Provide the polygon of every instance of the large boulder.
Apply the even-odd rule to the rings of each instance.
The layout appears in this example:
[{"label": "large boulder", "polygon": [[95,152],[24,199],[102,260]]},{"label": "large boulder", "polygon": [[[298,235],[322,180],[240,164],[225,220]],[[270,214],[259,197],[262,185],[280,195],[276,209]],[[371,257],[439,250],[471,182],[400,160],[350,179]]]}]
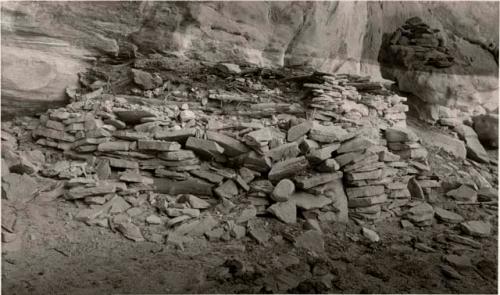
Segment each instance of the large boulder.
[{"label": "large boulder", "polygon": [[477,134],[479,139],[485,146],[493,148],[498,148],[498,129],[499,119],[498,114],[487,114],[485,115],[481,115],[473,117],[473,127]]}]

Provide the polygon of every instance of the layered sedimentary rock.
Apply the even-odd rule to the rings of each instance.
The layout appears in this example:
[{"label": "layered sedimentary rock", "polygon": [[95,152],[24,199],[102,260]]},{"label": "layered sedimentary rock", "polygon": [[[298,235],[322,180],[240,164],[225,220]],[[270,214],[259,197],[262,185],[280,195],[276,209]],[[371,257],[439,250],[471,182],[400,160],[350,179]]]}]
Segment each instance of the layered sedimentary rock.
[{"label": "layered sedimentary rock", "polygon": [[[448,30],[462,40],[456,42],[457,46],[468,52],[473,51],[481,61],[487,60],[486,56],[495,61],[488,44],[498,44],[498,3],[390,2],[152,2],[102,2],[82,3],[60,2],[12,2],[2,4],[2,105],[6,116],[12,110],[18,111],[23,106],[47,107],[46,102],[60,102],[65,99],[64,86],[76,83],[75,74],[91,64],[93,57],[104,55],[126,58],[134,57],[139,53],[161,52],[194,59],[245,62],[263,65],[306,65],[322,71],[372,75],[375,79],[380,76],[378,57],[384,34],[391,34],[409,18],[419,16],[433,28]],[[425,98],[435,97],[442,102],[453,101],[456,96],[458,102],[468,102],[461,97],[471,97],[470,88],[478,92],[472,101],[483,106],[491,103],[489,93],[496,90],[494,82],[474,77],[475,71],[464,70],[451,81],[447,75],[424,74],[424,85],[412,84],[416,73],[407,71],[395,75],[403,88],[410,92],[423,92]],[[444,95],[444,89],[460,89],[454,85],[462,85],[466,94]],[[35,74],[44,78],[30,78]]]}]

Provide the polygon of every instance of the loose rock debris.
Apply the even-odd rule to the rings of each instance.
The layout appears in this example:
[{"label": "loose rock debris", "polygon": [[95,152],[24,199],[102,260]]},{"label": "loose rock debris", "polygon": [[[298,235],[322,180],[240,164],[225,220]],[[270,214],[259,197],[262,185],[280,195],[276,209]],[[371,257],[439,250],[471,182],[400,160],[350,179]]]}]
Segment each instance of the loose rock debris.
[{"label": "loose rock debris", "polygon": [[[272,90],[245,77],[239,65],[219,64],[216,68],[231,83],[232,92],[221,89],[170,90],[161,77],[145,68],[137,67],[131,71],[135,87],[129,91],[140,96],[111,94],[110,88],[91,94],[78,88],[67,107],[48,110],[35,121],[23,126],[30,134],[22,140],[33,141],[41,151],[18,151],[18,138],[8,124],[2,127],[2,195],[9,202],[28,202],[34,198],[52,200],[60,196],[82,208],[74,218],[89,225],[108,228],[135,242],[147,240],[176,246],[181,249],[195,237],[205,237],[210,241],[240,239],[247,236],[264,245],[274,238],[265,216],[272,216],[286,225],[304,223],[307,230],[288,239],[297,247],[317,254],[326,251],[322,228],[329,222],[347,222],[351,219],[362,225],[400,217],[402,228],[430,226],[438,221],[458,225],[467,236],[455,235],[447,239],[474,248],[481,246],[474,238],[491,236],[490,222],[472,220],[434,204],[436,194],[443,194],[443,179],[434,172],[428,161],[429,153],[415,133],[406,126],[406,98],[396,94],[387,83],[371,81],[370,77],[342,74],[315,73],[290,78],[303,97],[295,102],[282,99],[279,88]],[[473,183],[456,186],[445,194],[451,201],[484,202],[497,201],[498,195],[483,175],[470,166]],[[15,215],[11,211],[2,222],[2,239],[5,244],[16,240]],[[465,138],[471,156],[484,164],[486,155],[477,149],[471,135]],[[361,234],[372,243],[385,238],[367,227],[362,227]],[[58,184],[42,189],[36,177],[52,179]],[[454,278],[461,278],[452,269],[443,265],[443,272]],[[416,248],[426,252],[434,250],[423,243],[416,243]]]}]

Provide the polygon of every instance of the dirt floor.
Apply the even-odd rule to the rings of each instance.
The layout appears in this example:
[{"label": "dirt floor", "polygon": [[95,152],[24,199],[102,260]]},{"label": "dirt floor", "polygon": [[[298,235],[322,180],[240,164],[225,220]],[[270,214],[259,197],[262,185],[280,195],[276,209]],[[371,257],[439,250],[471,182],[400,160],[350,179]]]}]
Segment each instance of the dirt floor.
[{"label": "dirt floor", "polygon": [[[259,245],[249,237],[228,242],[210,242],[203,239],[197,239],[182,250],[169,246],[147,242],[132,242],[111,231],[88,226],[71,218],[79,209],[62,199],[48,203],[31,202],[18,211],[27,228],[23,236],[23,242],[20,251],[6,253],[2,257],[2,294],[106,294],[129,293],[266,293],[270,292],[295,293],[497,293],[497,234],[496,225],[493,237],[480,239],[481,250],[453,243],[440,243],[440,236],[449,232],[458,232],[456,227],[437,223],[427,228],[401,228],[398,218],[377,223],[376,229],[382,241],[374,244],[367,243],[360,234],[360,227],[353,223],[324,225],[326,252],[317,256],[297,248],[289,241],[291,236],[300,231],[301,224],[291,227],[271,218],[267,219],[274,233],[272,240],[267,245]],[[458,254],[471,258],[473,264],[459,268],[460,279],[449,279],[442,270],[445,255]],[[469,217],[483,217],[489,213],[476,207],[467,207],[459,210]],[[418,242],[430,246],[433,252],[428,253],[414,248]],[[332,284],[322,283],[319,278],[329,273]],[[497,223],[497,214],[490,216]]]}]

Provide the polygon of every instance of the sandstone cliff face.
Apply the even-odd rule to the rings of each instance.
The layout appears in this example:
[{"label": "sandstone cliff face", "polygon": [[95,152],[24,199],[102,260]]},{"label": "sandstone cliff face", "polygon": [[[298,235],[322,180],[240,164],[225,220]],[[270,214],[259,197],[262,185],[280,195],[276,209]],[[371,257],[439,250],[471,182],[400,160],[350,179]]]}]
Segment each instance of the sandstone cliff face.
[{"label": "sandstone cliff face", "polygon": [[[129,57],[134,55],[135,49],[140,53],[158,52],[211,61],[228,61],[259,64],[265,66],[303,65],[330,72],[345,72],[381,76],[378,57],[384,34],[392,33],[410,17],[418,16],[431,26],[448,31],[461,38],[487,43],[489,38],[498,45],[498,3],[488,2],[477,3],[455,2],[224,2],[84,2],[80,3],[62,2],[10,2],[2,4],[2,107],[6,108],[14,102],[23,101],[25,106],[40,106],[64,100],[64,86],[77,83],[76,72],[91,65],[93,57],[105,54],[115,57]],[[489,92],[499,88],[486,81],[487,87],[472,89]],[[435,87],[437,92],[442,91],[439,86],[429,88],[427,97],[433,96]],[[486,104],[492,101],[489,94],[479,99]],[[467,72],[463,79],[479,79],[472,73]],[[439,101],[453,99],[448,95]],[[415,93],[420,89],[405,89]],[[11,109],[19,109],[18,103]]]}]

